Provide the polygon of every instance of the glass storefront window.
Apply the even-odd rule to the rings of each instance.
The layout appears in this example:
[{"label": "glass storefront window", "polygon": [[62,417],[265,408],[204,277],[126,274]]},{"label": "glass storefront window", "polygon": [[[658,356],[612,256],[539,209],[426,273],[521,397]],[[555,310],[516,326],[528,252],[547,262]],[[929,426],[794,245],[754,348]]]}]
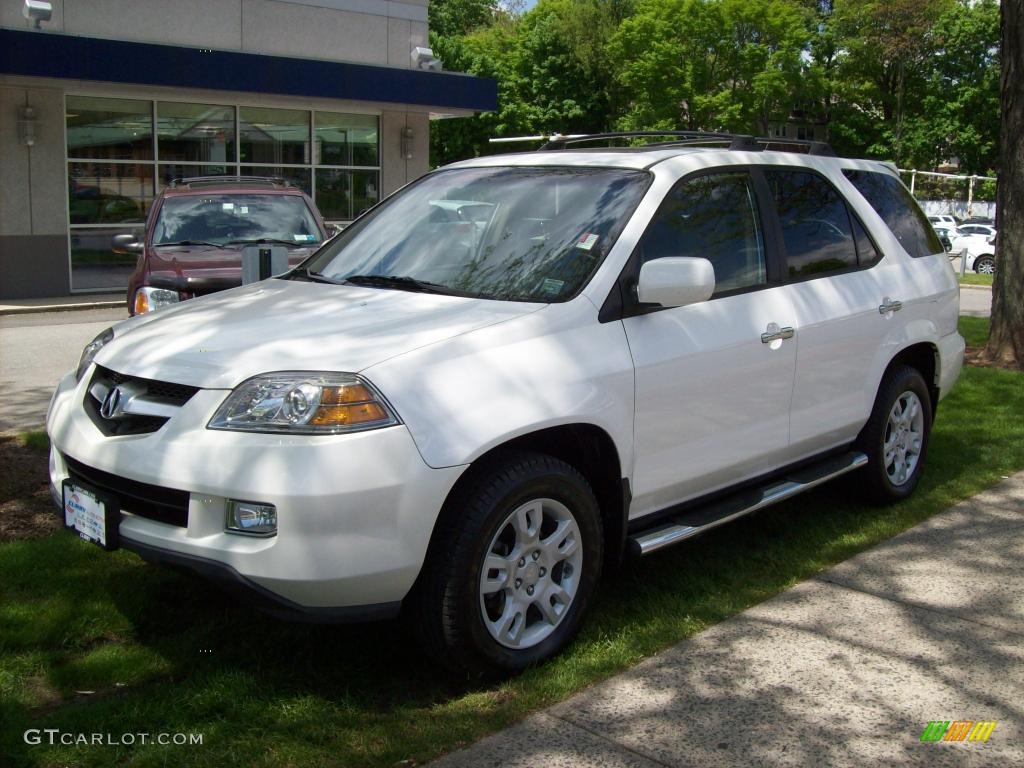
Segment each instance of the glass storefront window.
[{"label": "glass storefront window", "polygon": [[235,161],[235,108],[227,106],[165,102],[157,102],[157,125],[158,157],[161,161],[215,162],[226,163]]},{"label": "glass storefront window", "polygon": [[316,172],[316,204],[325,220],[351,220],[379,201],[378,173],[374,171],[352,171],[317,167]]},{"label": "glass storefront window", "polygon": [[316,112],[314,116],[315,126],[314,136],[317,147],[317,162],[322,165],[345,166],[378,166],[378,117],[371,115],[360,115],[324,112]]},{"label": "glass storefront window", "polygon": [[140,225],[132,226],[121,225],[102,228],[95,227],[74,229],[70,230],[70,242],[73,289],[124,289],[135,266],[138,256],[134,254],[123,255],[114,253],[112,249],[112,239],[115,235],[127,233],[135,234],[139,240],[143,237],[144,228]]},{"label": "glass storefront window", "polygon": [[190,178],[208,176],[236,176],[236,165],[222,165],[218,166],[171,163],[161,163],[158,167],[158,190],[169,185],[174,179]]},{"label": "glass storefront window", "polygon": [[310,112],[306,111],[256,107],[241,107],[239,112],[240,162],[251,163],[308,165],[311,161],[310,154]]},{"label": "glass storefront window", "polygon": [[154,197],[153,186],[153,166],[149,163],[112,163],[68,162],[69,215],[71,224],[95,224],[119,222],[143,222]]},{"label": "glass storefront window", "polygon": [[246,176],[269,177],[278,177],[283,178],[293,185],[302,189],[307,195],[312,195],[311,178],[311,172],[309,168],[258,166],[241,166],[239,175]]},{"label": "glass storefront window", "polygon": [[153,160],[152,133],[152,102],[148,101],[72,96],[66,96],[66,130],[67,154],[68,158],[148,160]]}]

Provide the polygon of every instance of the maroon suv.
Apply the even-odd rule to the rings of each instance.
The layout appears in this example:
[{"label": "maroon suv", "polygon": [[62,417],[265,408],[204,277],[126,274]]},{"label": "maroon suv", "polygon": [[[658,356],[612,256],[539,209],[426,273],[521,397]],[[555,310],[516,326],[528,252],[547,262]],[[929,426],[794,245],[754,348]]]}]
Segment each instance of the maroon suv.
[{"label": "maroon suv", "polygon": [[282,245],[288,249],[288,264],[294,267],[330,236],[321,216],[308,196],[301,190],[280,179],[253,177],[198,177],[174,180],[155,200],[148,217],[142,242],[135,242],[134,235],[119,235],[114,238],[115,252],[141,254],[135,269],[129,280],[127,299],[130,315],[139,314],[186,299],[240,285],[242,281],[242,251],[248,245]]}]

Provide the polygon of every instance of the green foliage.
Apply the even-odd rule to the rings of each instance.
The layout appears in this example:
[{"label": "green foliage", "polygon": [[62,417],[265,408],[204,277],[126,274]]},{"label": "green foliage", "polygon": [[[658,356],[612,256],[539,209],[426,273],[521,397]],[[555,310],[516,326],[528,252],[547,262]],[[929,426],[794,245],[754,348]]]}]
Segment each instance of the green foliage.
[{"label": "green foliage", "polygon": [[448,69],[497,79],[499,107],[495,113],[435,122],[432,128],[432,161],[436,164],[509,149],[509,145],[488,145],[489,137],[627,129],[702,129],[767,134],[771,126],[790,119],[827,126],[828,138],[842,155],[878,157],[925,169],[957,156],[966,173],[985,174],[996,166],[999,111],[999,6],[996,0],[619,0],[542,0],[524,14],[485,0],[431,0],[431,44]]}]

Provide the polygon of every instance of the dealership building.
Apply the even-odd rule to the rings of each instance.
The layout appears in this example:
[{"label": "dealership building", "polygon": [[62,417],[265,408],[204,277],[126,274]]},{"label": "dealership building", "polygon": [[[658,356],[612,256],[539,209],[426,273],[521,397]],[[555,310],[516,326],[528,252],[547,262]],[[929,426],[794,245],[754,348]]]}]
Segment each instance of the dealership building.
[{"label": "dealership building", "polygon": [[428,170],[428,137],[431,118],[468,115],[496,108],[496,84],[491,80],[435,70],[422,50],[427,43],[427,0],[53,0],[49,21],[25,18],[25,0],[0,0],[0,300],[122,290],[135,258],[112,253],[109,245],[114,234],[139,233],[153,199],[172,179],[191,176],[244,175],[283,177],[311,195],[327,221],[342,223]]}]

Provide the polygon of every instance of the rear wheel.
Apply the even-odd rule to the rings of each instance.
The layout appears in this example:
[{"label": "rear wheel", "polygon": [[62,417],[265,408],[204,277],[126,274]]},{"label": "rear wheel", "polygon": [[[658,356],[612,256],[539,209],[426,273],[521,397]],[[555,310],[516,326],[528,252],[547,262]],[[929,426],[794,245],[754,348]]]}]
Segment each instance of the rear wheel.
[{"label": "rear wheel", "polygon": [[543,454],[513,453],[479,468],[444,511],[416,590],[414,612],[417,631],[427,651],[445,665],[476,674],[499,671],[517,671],[556,654],[577,633],[600,575],[603,543],[597,502],[586,480],[570,465]]},{"label": "rear wheel", "polygon": [[890,370],[879,389],[873,411],[858,440],[858,448],[868,456],[869,461],[864,470],[866,492],[875,502],[884,503],[900,500],[910,495],[916,487],[923,469],[932,420],[931,398],[926,383],[918,370],[908,366],[898,366]]},{"label": "rear wheel", "polygon": [[994,274],[995,270],[995,262],[992,256],[979,256],[974,263],[974,270],[979,274]]}]

